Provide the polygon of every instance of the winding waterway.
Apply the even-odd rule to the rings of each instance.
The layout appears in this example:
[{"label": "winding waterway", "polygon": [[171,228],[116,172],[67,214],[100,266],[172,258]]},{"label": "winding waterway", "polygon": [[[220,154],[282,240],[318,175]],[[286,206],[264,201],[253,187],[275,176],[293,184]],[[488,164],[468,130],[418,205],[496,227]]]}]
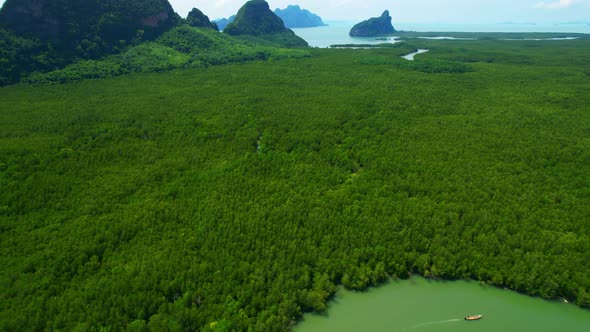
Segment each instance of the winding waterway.
[{"label": "winding waterway", "polygon": [[427,49],[419,49],[415,52],[408,54],[401,57],[403,58],[410,61],[414,61],[414,59],[416,55],[424,53],[430,51]]},{"label": "winding waterway", "polygon": [[[476,282],[456,281],[451,282],[433,281],[417,277],[408,280],[393,281],[383,286],[364,292],[339,291],[325,315],[309,314],[304,316],[304,320],[295,327],[295,332],[336,331],[369,331],[406,332],[417,331],[456,332],[467,331],[490,332],[520,332],[524,331],[547,332],[561,331],[576,332],[590,332],[590,311],[579,308],[574,305],[556,301],[548,301],[519,294],[514,292],[480,284]],[[476,321],[464,321],[464,315],[484,314],[483,319]]]}]

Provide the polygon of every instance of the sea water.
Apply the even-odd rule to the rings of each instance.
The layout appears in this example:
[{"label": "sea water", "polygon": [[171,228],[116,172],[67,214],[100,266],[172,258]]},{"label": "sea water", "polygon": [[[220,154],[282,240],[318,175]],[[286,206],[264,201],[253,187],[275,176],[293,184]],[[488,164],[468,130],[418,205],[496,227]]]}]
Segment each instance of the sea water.
[{"label": "sea water", "polygon": [[[547,332],[565,331],[572,332],[590,332],[590,310],[585,310],[563,301],[549,301],[516,293],[512,291],[481,284],[473,281],[434,281],[418,277],[408,280],[392,281],[382,286],[363,292],[339,290],[334,299],[329,303],[327,312],[323,314],[306,314],[303,320],[294,328],[296,332],[364,331],[381,332],[460,332],[464,331],[493,332],[520,332],[524,331]],[[477,321],[465,321],[464,316],[482,314],[483,318]]]},{"label": "sea water", "polygon": [[[397,30],[404,31],[429,32],[539,32],[574,33],[586,33],[590,34],[590,25],[586,23],[575,23],[567,24],[563,23],[547,24],[516,24],[512,23],[490,24],[422,24],[400,23],[394,25]],[[311,47],[317,47],[324,48],[337,44],[369,44],[392,43],[396,41],[392,37],[385,40],[381,38],[366,38],[350,37],[349,32],[356,22],[350,21],[327,21],[328,26],[309,28],[292,29],[296,34],[307,41]]]}]

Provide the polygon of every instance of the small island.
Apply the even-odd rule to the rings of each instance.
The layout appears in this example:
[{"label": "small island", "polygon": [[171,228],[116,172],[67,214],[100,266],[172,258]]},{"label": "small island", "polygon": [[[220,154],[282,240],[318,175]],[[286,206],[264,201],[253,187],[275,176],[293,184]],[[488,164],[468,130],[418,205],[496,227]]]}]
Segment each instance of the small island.
[{"label": "small island", "polygon": [[284,9],[275,9],[274,13],[284,21],[285,27],[290,28],[308,28],[313,27],[326,26],[321,17],[313,13],[308,10],[304,9],[297,5],[290,5]]},{"label": "small island", "polygon": [[352,37],[374,37],[388,35],[396,32],[391,22],[392,20],[388,10],[385,10],[380,17],[370,18],[370,19],[357,24],[352,28],[349,34]]}]

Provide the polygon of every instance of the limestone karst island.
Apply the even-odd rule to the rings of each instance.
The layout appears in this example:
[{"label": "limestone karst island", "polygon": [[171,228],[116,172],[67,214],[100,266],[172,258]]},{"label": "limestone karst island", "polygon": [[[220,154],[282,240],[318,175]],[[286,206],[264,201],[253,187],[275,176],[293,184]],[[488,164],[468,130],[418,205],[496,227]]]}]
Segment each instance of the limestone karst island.
[{"label": "limestone karst island", "polygon": [[388,10],[385,10],[380,17],[375,17],[359,23],[354,26],[350,31],[349,35],[352,37],[374,37],[390,35],[396,32],[392,24],[392,19],[390,15]]}]

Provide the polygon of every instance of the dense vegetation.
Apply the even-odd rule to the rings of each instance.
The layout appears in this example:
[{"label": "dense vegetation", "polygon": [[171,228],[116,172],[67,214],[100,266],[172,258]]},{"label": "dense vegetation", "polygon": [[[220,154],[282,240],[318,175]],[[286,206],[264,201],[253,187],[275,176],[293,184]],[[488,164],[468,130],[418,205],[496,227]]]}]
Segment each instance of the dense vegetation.
[{"label": "dense vegetation", "polygon": [[[368,50],[310,50],[312,57],[141,74],[55,86],[19,85],[0,89],[0,264],[0,330],[147,330],[286,330],[306,311],[323,309],[338,283],[355,290],[377,284],[391,276],[405,278],[411,273],[444,278],[472,278],[547,298],[563,296],[582,306],[590,306],[590,84],[590,41],[584,40],[555,42],[449,41],[416,40],[410,45]],[[428,72],[390,60],[416,47],[431,49],[415,62],[451,64],[470,70]],[[175,37],[169,39],[173,49],[180,48]]]},{"label": "dense vegetation", "polygon": [[195,28],[187,25],[183,25],[166,33],[154,42],[147,42],[131,48],[121,54],[108,57],[102,60],[83,60],[64,68],[47,73],[37,72],[22,80],[29,83],[62,83],[91,78],[107,78],[137,72],[165,71],[179,68],[200,67],[247,61],[277,59],[292,57],[305,57],[310,55],[306,50],[280,48],[276,45],[282,43],[250,37],[232,37],[209,28]]},{"label": "dense vegetation", "polygon": [[285,27],[284,23],[276,14],[271,11],[267,2],[263,0],[250,0],[243,5],[238,12],[233,21],[229,23],[223,31],[229,35],[238,36],[246,35],[260,37],[266,39],[270,39],[276,42],[280,41],[282,46],[293,47],[304,47],[308,46],[307,42],[298,36],[291,30]]},{"label": "dense vegetation", "polygon": [[102,50],[120,46],[121,42],[129,42],[137,38],[153,39],[163,32],[177,24],[179,18],[167,0],[110,0],[106,1],[96,0],[79,1],[75,0],[7,0],[0,12],[0,23],[1,27],[14,32],[17,36],[50,41],[63,52],[69,51],[84,54],[97,52],[93,49]]},{"label": "dense vegetation", "polygon": [[[159,71],[189,67],[306,55],[304,51],[288,50],[279,47],[306,47],[306,42],[284,27],[280,19],[269,10],[267,2],[260,0],[246,3],[251,6],[239,26],[241,37],[234,38],[227,34],[214,33],[192,29],[185,26],[218,30],[217,25],[198,9],[194,8],[185,19],[180,19],[166,0],[102,1],[26,1],[7,1],[0,14],[0,86],[22,82],[57,82],[61,83],[88,78],[106,78],[134,72]],[[263,24],[267,21],[278,23],[280,29],[272,31],[273,24]],[[262,29],[257,34],[251,30],[258,26]]]},{"label": "dense vegetation", "polygon": [[76,0],[7,0],[0,12],[0,86],[14,83],[34,72],[45,72],[61,68],[80,59],[87,60],[99,59],[106,55],[124,51],[130,46],[154,39],[178,24],[180,18],[174,11],[167,0],[111,0],[107,1],[93,0],[82,1]]},{"label": "dense vegetation", "polygon": [[196,27],[210,28],[214,30],[219,31],[219,29],[216,23],[212,22],[211,23],[208,16],[207,16],[197,8],[194,8],[188,13],[186,21],[189,26]]}]

